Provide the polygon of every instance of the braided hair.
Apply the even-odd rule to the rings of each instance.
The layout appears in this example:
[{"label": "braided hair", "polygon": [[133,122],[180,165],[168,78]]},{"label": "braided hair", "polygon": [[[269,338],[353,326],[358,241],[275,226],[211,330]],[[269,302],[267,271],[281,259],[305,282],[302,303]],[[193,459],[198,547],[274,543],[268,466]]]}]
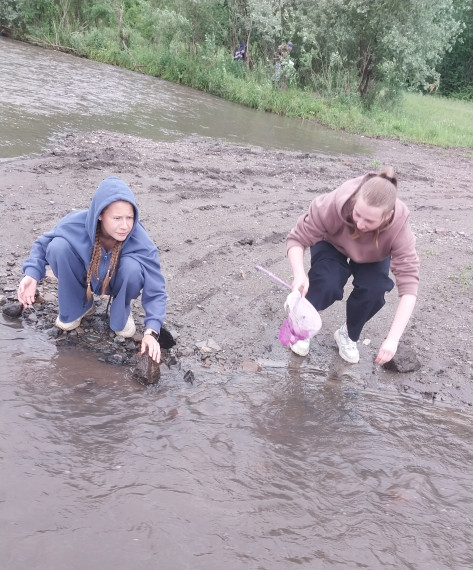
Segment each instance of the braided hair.
[{"label": "braided hair", "polygon": [[112,276],[117,268],[119,263],[119,258],[122,246],[122,242],[116,241],[112,249],[112,255],[107,273],[103,281],[99,279],[98,272],[101,256],[100,231],[100,221],[98,221],[97,226],[94,244],[92,252],[91,259],[87,272],[86,283],[87,281],[87,288],[86,293],[88,301],[92,301],[93,297],[91,282],[92,277],[96,277],[100,281],[102,282],[102,288],[101,295],[102,297],[107,294],[107,290]]}]

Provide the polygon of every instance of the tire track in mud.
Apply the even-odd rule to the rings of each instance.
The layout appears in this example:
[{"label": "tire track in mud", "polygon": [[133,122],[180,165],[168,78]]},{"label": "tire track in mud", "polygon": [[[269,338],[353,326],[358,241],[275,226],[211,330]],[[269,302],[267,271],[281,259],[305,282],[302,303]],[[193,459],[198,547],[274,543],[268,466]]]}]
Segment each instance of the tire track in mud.
[{"label": "tire track in mud", "polygon": [[[330,156],[314,153],[273,151],[193,137],[177,142],[158,143],[137,137],[102,131],[84,134],[71,134],[44,155],[7,161],[0,164],[1,182],[0,201],[8,214],[2,224],[4,261],[0,271],[0,283],[12,292],[20,280],[22,260],[28,255],[34,237],[50,229],[55,221],[73,208],[86,208],[99,181],[109,175],[120,175],[134,191],[145,227],[158,246],[169,295],[168,322],[180,331],[179,345],[193,354],[196,341],[211,337],[221,346],[228,365],[238,367],[242,360],[265,358],[293,362],[293,358],[276,338],[284,315],[283,303],[288,292],[254,267],[259,264],[289,283],[292,275],[285,254],[285,237],[301,213],[305,211],[316,194],[333,190],[347,179],[391,163],[399,174],[401,198],[408,204],[421,260],[421,289],[415,313],[404,339],[418,354],[422,369],[411,374],[398,374],[376,368],[371,362],[387,331],[398,297],[389,294],[383,315],[368,322],[365,335],[372,343],[361,347],[363,362],[358,377],[372,386],[395,385],[400,391],[411,390],[415,394],[436,394],[435,400],[460,406],[471,406],[473,399],[470,375],[471,353],[468,332],[471,327],[472,238],[471,233],[471,152],[466,150],[446,150],[381,140],[370,141],[375,149],[372,156]],[[322,329],[305,364],[339,368],[338,357],[333,341],[333,332],[343,317],[343,302],[324,312]]]}]

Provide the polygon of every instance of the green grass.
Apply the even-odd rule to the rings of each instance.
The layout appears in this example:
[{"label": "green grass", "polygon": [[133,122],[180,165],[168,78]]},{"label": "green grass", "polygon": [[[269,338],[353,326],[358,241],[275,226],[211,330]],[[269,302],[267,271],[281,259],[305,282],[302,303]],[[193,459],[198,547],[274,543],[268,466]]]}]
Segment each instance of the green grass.
[{"label": "green grass", "polygon": [[371,111],[352,110],[348,107],[339,109],[334,114],[329,108],[324,115],[324,122],[329,126],[346,130],[353,133],[374,137],[394,138],[402,141],[419,143],[445,147],[473,148],[473,105],[469,102],[411,93],[406,93],[400,103],[391,109],[375,109]]},{"label": "green grass", "polygon": [[402,140],[411,141],[445,147],[473,147],[473,106],[470,102],[462,101],[435,96],[407,93],[400,108],[392,111],[378,112],[373,113],[373,120],[377,123],[378,134],[382,136],[393,136]]}]

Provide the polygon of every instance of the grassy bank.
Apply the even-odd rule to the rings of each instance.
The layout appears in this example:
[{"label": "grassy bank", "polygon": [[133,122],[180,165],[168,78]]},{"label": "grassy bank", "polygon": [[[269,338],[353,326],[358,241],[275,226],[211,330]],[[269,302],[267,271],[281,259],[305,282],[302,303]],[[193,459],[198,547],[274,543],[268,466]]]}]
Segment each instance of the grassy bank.
[{"label": "grassy bank", "polygon": [[256,65],[250,70],[244,63],[232,61],[232,54],[212,44],[201,45],[192,52],[187,45],[176,43],[152,45],[137,33],[130,33],[126,43],[119,41],[115,30],[103,28],[82,32],[61,30],[61,34],[52,35],[31,32],[26,39],[31,42],[48,47],[59,47],[80,56],[130,69],[186,85],[218,96],[230,101],[263,111],[315,121],[335,129],[372,137],[394,138],[399,140],[445,147],[473,148],[473,108],[470,102],[446,99],[437,96],[404,93],[395,101],[378,101],[368,110],[363,107],[356,92],[340,94],[327,88],[323,93],[312,93],[290,85],[283,88],[275,88],[272,81],[272,65]]}]

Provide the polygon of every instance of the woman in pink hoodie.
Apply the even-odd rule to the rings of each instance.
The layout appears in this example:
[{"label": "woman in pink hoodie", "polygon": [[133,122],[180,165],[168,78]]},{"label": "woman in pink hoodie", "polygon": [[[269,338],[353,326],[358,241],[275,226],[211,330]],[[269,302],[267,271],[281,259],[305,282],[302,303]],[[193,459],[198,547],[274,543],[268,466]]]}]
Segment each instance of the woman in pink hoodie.
[{"label": "woman in pink hoodie", "polygon": [[[334,334],[342,358],[351,363],[359,362],[357,343],[364,325],[385,305],[385,293],[392,290],[394,283],[389,276],[390,269],[395,278],[400,300],[392,324],[375,360],[380,365],[392,359],[397,350],[398,344],[415,306],[419,279],[419,260],[415,247],[415,239],[409,224],[409,212],[405,204],[397,198],[397,179],[393,169],[389,167],[379,173],[369,173],[346,182],[336,190],[316,197],[310,205],[308,212],[299,217],[296,225],[287,236],[287,251],[293,274],[292,290],[299,290],[319,310],[323,310],[342,298],[344,289],[349,277],[353,277],[353,289],[346,302],[346,322]],[[309,353],[309,338],[290,345],[293,351],[303,357]],[[311,249],[311,267],[307,276],[304,267],[303,258],[306,247]]]}]

